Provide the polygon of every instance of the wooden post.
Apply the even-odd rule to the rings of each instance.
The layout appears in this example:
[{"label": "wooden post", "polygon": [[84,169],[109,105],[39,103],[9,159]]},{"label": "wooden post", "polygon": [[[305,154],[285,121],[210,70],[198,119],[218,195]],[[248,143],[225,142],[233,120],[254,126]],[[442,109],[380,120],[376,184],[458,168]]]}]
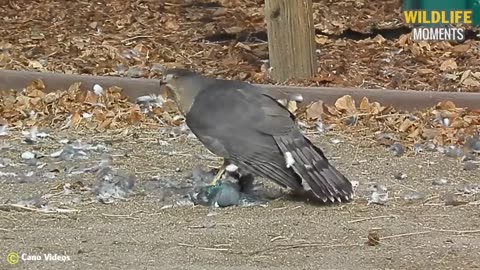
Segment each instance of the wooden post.
[{"label": "wooden post", "polygon": [[280,83],[292,78],[311,78],[316,73],[315,34],[313,19],[312,0],[265,0],[265,18],[267,22],[270,67],[272,68],[272,73],[273,79]]}]

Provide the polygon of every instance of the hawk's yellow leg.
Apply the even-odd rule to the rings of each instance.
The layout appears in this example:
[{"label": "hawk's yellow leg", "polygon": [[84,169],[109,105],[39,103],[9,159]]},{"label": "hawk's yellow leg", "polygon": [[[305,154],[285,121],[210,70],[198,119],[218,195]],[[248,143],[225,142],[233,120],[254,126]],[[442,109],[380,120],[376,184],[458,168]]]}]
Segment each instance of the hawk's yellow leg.
[{"label": "hawk's yellow leg", "polygon": [[227,167],[225,160],[223,164],[221,167],[220,167],[216,175],[210,183],[210,185],[216,185],[217,183],[222,177],[226,170],[226,165]]}]

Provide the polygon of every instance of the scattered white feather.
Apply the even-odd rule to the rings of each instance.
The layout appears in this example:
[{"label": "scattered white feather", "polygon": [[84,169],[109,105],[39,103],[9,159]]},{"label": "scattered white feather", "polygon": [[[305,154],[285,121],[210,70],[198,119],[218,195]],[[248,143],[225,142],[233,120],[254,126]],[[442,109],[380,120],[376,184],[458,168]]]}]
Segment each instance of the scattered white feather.
[{"label": "scattered white feather", "polygon": [[22,134],[27,138],[31,139],[32,141],[36,141],[38,137],[39,138],[45,138],[49,136],[46,132],[39,132],[37,126],[33,126],[30,130],[31,131],[22,131]]},{"label": "scattered white feather", "polygon": [[36,136],[40,138],[45,138],[49,136],[49,134],[45,132],[37,132]]},{"label": "scattered white feather", "polygon": [[15,177],[18,175],[16,173],[8,172],[1,172],[0,170],[0,176],[4,176]]},{"label": "scattered white feather", "polygon": [[8,134],[8,126],[6,125],[1,125],[0,128],[0,136],[7,136]]},{"label": "scattered white feather", "polygon": [[29,160],[29,159],[33,159],[35,158],[35,154],[31,152],[27,151],[21,154],[22,159]]},{"label": "scattered white feather", "polygon": [[329,130],[329,126],[324,123],[322,122],[324,121],[319,120],[316,124],[316,126],[317,130],[321,133],[323,133]]},{"label": "scattered white feather", "polygon": [[331,139],[331,143],[334,144],[338,144],[342,142],[340,139]]},{"label": "scattered white feather", "polygon": [[237,166],[233,164],[230,164],[226,166],[225,169],[227,172],[234,172],[238,170],[238,167]]},{"label": "scattered white feather", "polygon": [[298,94],[292,94],[289,96],[289,100],[290,100],[298,102],[303,102],[303,100],[304,100],[302,95],[297,93]]},{"label": "scattered white feather", "polygon": [[83,118],[87,119],[92,117],[93,115],[93,114],[85,112],[83,113],[82,114],[82,118]]},{"label": "scattered white feather", "polygon": [[446,127],[448,127],[450,123],[450,122],[449,118],[443,118],[442,121],[442,125]]},{"label": "scattered white feather", "polygon": [[284,156],[286,163],[286,167],[289,168],[295,163],[295,161],[292,154],[289,152],[285,152]]},{"label": "scattered white feather", "polygon": [[63,149],[60,150],[50,154],[50,157],[56,158],[61,156],[61,155],[63,151]]},{"label": "scattered white feather", "polygon": [[351,182],[353,188],[357,188],[359,185],[360,184],[359,181],[354,180],[352,181]]},{"label": "scattered white feather", "polygon": [[287,106],[287,101],[288,103],[287,99],[278,99],[277,102],[283,106]]},{"label": "scattered white feather", "polygon": [[103,87],[98,84],[96,84],[93,86],[93,90],[96,95],[102,95],[103,93]]},{"label": "scattered white feather", "polygon": [[384,205],[388,200],[388,192],[383,193],[377,192],[379,191],[374,191],[371,195],[370,200],[369,198],[367,205],[374,204]]},{"label": "scattered white feather", "polygon": [[367,205],[374,204],[385,205],[389,198],[388,194],[388,190],[385,186],[376,184],[374,184],[370,186],[368,190],[373,191],[369,199]]}]

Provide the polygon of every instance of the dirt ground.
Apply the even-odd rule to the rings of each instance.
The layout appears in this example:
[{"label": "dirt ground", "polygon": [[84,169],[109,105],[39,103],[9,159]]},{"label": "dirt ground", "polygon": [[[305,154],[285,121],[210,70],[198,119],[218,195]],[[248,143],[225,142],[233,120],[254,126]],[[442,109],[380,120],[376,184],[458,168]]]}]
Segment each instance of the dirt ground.
[{"label": "dirt ground", "polygon": [[[310,134],[314,142],[322,147],[333,163],[353,181],[359,181],[354,202],[340,205],[322,206],[285,196],[268,202],[267,206],[217,208],[214,214],[205,206],[162,208],[162,203],[140,192],[145,181],[155,175],[183,181],[195,166],[220,165],[197,140],[183,136],[174,139],[161,135],[154,129],[138,129],[126,134],[95,134],[84,132],[51,131],[52,138],[41,139],[35,146],[20,143],[21,135],[16,131],[4,140],[0,158],[11,158],[10,166],[0,169],[3,173],[12,172],[19,174],[40,170],[23,163],[20,156],[25,151],[34,149],[43,153],[51,153],[63,147],[57,140],[79,138],[88,143],[106,142],[115,168],[120,168],[136,174],[135,196],[112,204],[105,204],[95,201],[93,193],[74,189],[70,192],[58,192],[58,185],[80,181],[86,186],[92,185],[95,178],[91,172],[70,177],[60,173],[52,180],[36,179],[19,184],[18,177],[1,176],[0,203],[17,202],[32,195],[43,196],[49,206],[80,210],[72,213],[43,213],[32,211],[0,210],[1,269],[143,269],[476,269],[480,268],[480,240],[478,198],[472,190],[469,195],[459,191],[479,184],[480,170],[463,170],[459,161],[439,153],[407,153],[400,157],[395,156],[386,148],[375,146],[366,138],[355,138],[340,133]],[[71,261],[63,262],[32,261],[9,265],[5,259],[9,252],[25,253],[29,255],[40,255],[47,253],[67,255]],[[385,205],[367,204],[372,183],[385,186],[389,192],[389,198]],[[101,154],[92,152],[87,159],[64,164],[97,163]],[[365,244],[370,231],[380,235],[379,245],[372,246]],[[413,194],[424,194],[417,200],[407,199]],[[392,175],[404,173],[406,178],[399,180]],[[275,186],[266,184],[263,188],[275,190]],[[42,162],[53,163],[47,156]],[[457,196],[456,200],[448,199],[451,195]],[[447,183],[438,184],[443,177]]]}]

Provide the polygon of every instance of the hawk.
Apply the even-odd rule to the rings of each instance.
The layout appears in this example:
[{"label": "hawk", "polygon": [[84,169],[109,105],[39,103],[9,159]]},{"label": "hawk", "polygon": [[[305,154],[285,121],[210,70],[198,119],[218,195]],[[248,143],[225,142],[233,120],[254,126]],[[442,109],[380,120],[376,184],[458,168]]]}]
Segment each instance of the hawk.
[{"label": "hawk", "polygon": [[297,192],[303,193],[309,190],[318,199],[324,202],[341,202],[351,200],[354,192],[350,181],[331,164],[320,149],[304,136],[297,124],[295,116],[284,106],[267,93],[265,89],[243,81],[208,78],[190,70],[174,68],[163,72],[162,85],[166,85],[180,111],[185,117],[187,125],[205,147],[213,153],[223,158],[224,162],[211,184],[216,183],[226,171],[258,176],[271,180],[285,188],[290,188]]}]

